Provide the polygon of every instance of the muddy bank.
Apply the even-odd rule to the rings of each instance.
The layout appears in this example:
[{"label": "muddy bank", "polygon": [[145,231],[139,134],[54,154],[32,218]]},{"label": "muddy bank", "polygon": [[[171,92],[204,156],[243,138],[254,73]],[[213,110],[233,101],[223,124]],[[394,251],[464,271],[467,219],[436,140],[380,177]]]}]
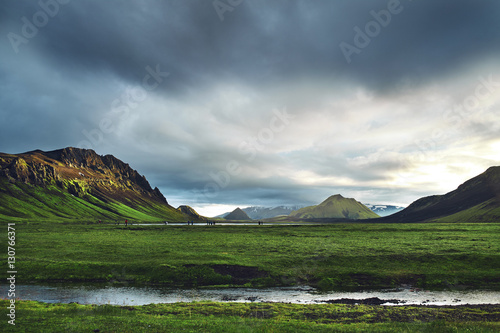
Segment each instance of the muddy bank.
[{"label": "muddy bank", "polygon": [[370,297],[372,298],[361,299],[343,298],[339,299],[335,299],[322,301],[323,303],[332,304],[336,304],[357,305],[380,305],[389,303],[394,304],[403,304],[407,302],[405,301],[404,301],[396,299],[381,299],[377,297]]}]

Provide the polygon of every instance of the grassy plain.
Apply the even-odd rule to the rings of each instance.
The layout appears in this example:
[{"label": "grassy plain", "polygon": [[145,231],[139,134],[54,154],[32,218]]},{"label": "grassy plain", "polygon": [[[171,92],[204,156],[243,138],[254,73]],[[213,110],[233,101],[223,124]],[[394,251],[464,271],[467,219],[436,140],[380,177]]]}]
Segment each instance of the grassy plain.
[{"label": "grassy plain", "polygon": [[431,289],[468,287],[477,288],[500,289],[500,223],[479,224],[338,224],[311,226],[178,226],[124,225],[71,223],[19,222],[16,226],[16,268],[18,272],[18,283],[69,282],[101,282],[121,284],[158,284],[175,287],[189,287],[243,285],[259,287],[268,286],[310,285],[325,290],[396,287],[405,284]]},{"label": "grassy plain", "polygon": [[[388,307],[380,306],[325,304],[300,305],[296,304],[264,303],[216,303],[212,302],[161,304],[155,304],[140,306],[127,306],[64,304],[49,304],[30,301],[17,301],[16,326],[6,324],[2,332],[171,332],[335,332],[493,332],[500,332],[500,305],[466,306],[447,307],[405,306]],[[0,300],[0,307],[7,307],[7,301]]]}]

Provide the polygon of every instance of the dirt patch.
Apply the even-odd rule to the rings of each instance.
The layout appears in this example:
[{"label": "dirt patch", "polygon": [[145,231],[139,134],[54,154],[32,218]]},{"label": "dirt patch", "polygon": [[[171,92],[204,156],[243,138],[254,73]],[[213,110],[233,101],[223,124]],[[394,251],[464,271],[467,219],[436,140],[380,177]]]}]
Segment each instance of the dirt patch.
[{"label": "dirt patch", "polygon": [[233,278],[237,280],[251,280],[257,278],[261,278],[268,277],[269,273],[261,270],[257,267],[246,266],[236,265],[228,265],[218,264],[209,266],[217,273],[223,275],[229,275]]},{"label": "dirt patch", "polygon": [[183,280],[187,277],[191,279],[195,278],[199,285],[235,284],[239,285],[251,282],[260,279],[269,277],[269,273],[261,270],[257,267],[234,265],[217,264],[207,265],[186,264],[184,267],[184,277],[177,277],[178,280]]},{"label": "dirt patch", "polygon": [[357,305],[361,304],[366,305],[381,305],[387,303],[397,304],[404,303],[404,301],[402,301],[395,299],[387,300],[383,300],[377,297],[371,297],[373,298],[359,299],[355,299],[345,298],[339,299],[322,301],[325,303],[332,304],[340,304]]}]

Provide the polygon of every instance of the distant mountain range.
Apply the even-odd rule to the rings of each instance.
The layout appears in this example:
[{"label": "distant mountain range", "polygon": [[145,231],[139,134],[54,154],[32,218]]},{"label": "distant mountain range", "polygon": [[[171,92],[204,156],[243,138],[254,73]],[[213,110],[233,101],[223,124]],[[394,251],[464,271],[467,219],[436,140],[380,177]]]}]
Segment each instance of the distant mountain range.
[{"label": "distant mountain range", "polygon": [[[265,207],[253,206],[241,209],[252,219],[255,220],[272,218],[282,216],[287,216],[294,211],[307,207],[303,205],[293,205],[289,206]],[[389,205],[383,205],[363,204],[375,213],[380,216],[387,216],[395,213],[404,209],[404,207]],[[231,212],[227,212],[215,217],[223,218]]]},{"label": "distant mountain range", "polygon": [[390,215],[398,212],[404,209],[406,207],[390,205],[364,204],[367,207],[378,215],[382,217]]},{"label": "distant mountain range", "polygon": [[[356,217],[360,219],[365,218],[367,222],[403,223],[416,222],[500,222],[500,165],[489,168],[483,173],[467,181],[455,190],[446,194],[429,196],[417,200],[405,209],[399,206],[366,204],[374,213],[379,213],[381,217]],[[289,213],[290,219],[312,219],[324,221],[340,221],[338,211],[333,214],[322,212],[317,207],[315,212],[312,206],[297,210]],[[272,212],[274,208],[249,207],[242,210],[249,210],[257,215],[259,211]],[[355,218],[346,211],[340,211],[345,220]],[[273,218],[265,216],[253,215],[258,218]],[[319,208],[324,208],[322,203]]]},{"label": "distant mountain range", "polygon": [[0,153],[0,220],[24,219],[42,219],[119,220],[123,219],[146,220],[179,221],[204,219],[191,208],[183,207],[176,209],[169,204],[158,188],[152,189],[147,179],[125,163],[111,155],[101,156],[91,150],[72,148],[66,148],[47,152],[38,150],[16,155]]},{"label": "distant mountain range", "polygon": [[297,210],[303,207],[298,205],[291,205],[293,206],[288,206],[266,207],[256,207],[256,206],[244,208],[243,211],[245,211],[249,217],[255,220],[259,219],[263,219],[270,218],[278,216],[288,216],[292,211]]},{"label": "distant mountain range", "polygon": [[350,198],[345,198],[339,194],[331,196],[318,205],[305,207],[295,211],[289,214],[290,217],[295,218],[307,219],[316,218],[333,218],[358,219],[378,218],[379,216],[367,207],[354,199]]}]

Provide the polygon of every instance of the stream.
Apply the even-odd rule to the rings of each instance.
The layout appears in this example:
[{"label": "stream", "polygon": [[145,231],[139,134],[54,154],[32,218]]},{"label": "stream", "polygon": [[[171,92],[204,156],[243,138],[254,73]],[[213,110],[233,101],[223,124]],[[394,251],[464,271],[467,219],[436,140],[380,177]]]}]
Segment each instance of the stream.
[{"label": "stream", "polygon": [[[471,290],[467,291],[430,291],[410,289],[401,289],[349,292],[336,292],[320,293],[312,287],[289,287],[260,289],[244,288],[188,289],[171,289],[159,287],[123,287],[84,285],[72,286],[56,285],[17,285],[16,290],[16,298],[22,300],[31,300],[49,303],[67,303],[76,302],[82,304],[142,305],[154,303],[166,303],[204,301],[231,302],[275,302],[305,304],[322,303],[369,304],[392,305],[433,305],[500,304],[500,291]],[[5,285],[0,285],[0,295],[6,296],[9,288]]]}]

